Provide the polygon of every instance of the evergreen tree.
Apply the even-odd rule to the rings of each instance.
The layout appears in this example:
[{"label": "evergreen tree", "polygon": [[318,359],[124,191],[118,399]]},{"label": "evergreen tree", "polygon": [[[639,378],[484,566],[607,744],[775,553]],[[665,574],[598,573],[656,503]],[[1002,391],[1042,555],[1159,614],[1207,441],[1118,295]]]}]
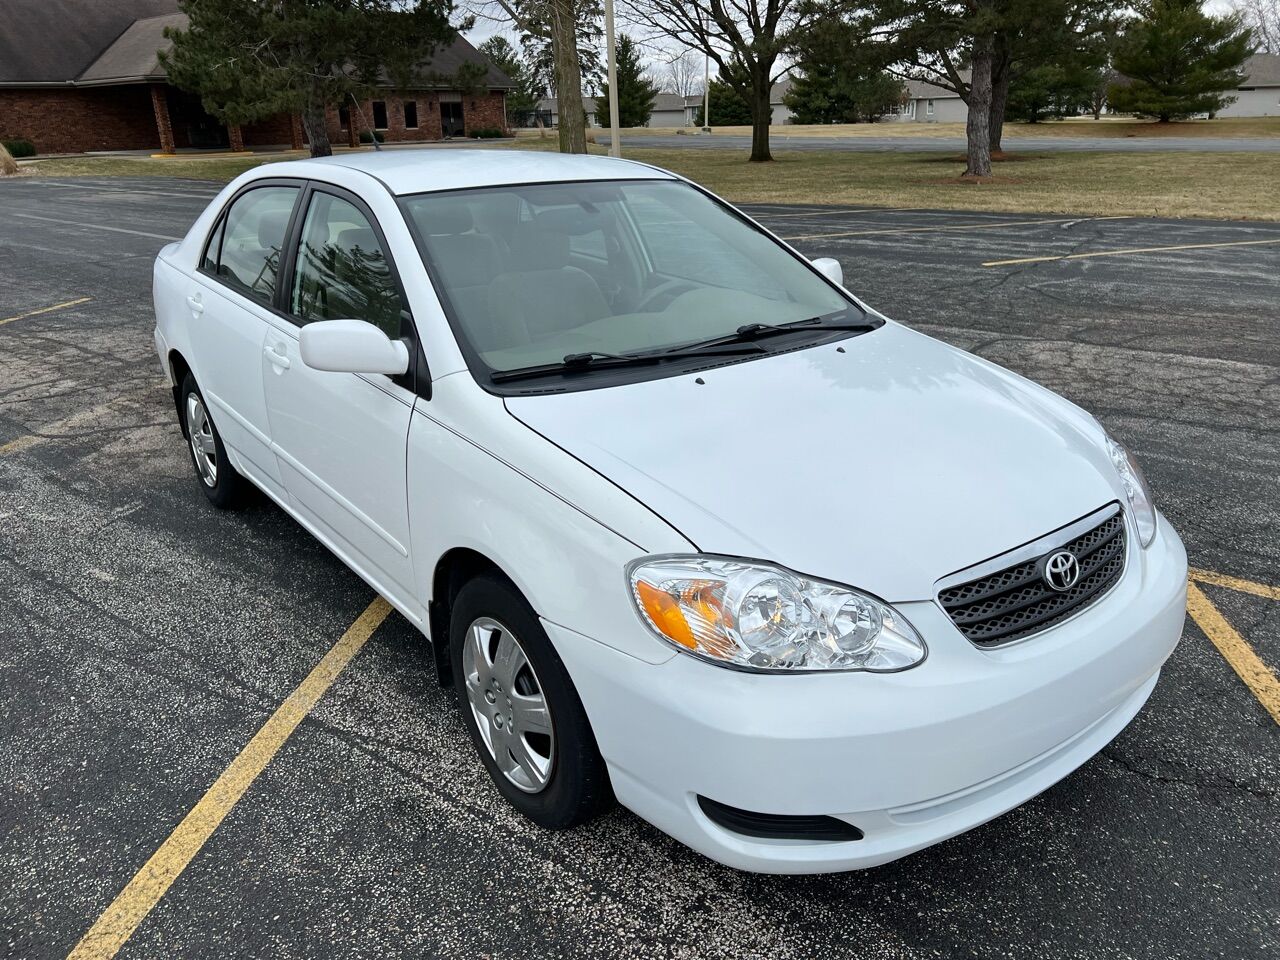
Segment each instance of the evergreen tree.
[{"label": "evergreen tree", "polygon": [[[256,0],[181,0],[180,6],[190,19],[186,30],[165,29],[174,49],[161,57],[171,83],[199,94],[206,111],[228,124],[244,124],[280,112],[300,113],[313,156],[326,156],[332,152],[325,125],[325,108],[366,99],[384,84],[405,89],[422,71],[434,48],[457,35],[450,21],[452,0],[423,0],[408,6],[400,0],[278,0],[269,4]],[[469,74],[456,80],[464,86],[476,82]]]},{"label": "evergreen tree", "polygon": [[[615,50],[619,124],[620,128],[641,127],[647,125],[653,110],[654,102],[659,88],[645,75],[637,48],[631,38],[624,33],[617,37]],[[610,127],[609,88],[607,80],[601,87],[597,100],[596,119],[599,126]]]},{"label": "evergreen tree", "polygon": [[1114,84],[1109,90],[1109,103],[1113,110],[1154,117],[1163,122],[1200,113],[1215,113],[1236,99],[1227,93],[1237,88],[1246,77],[1240,68],[1252,52],[1252,36],[1238,13],[1220,17],[1203,13],[1200,0],[1147,0],[1134,5],[1139,16],[1126,24],[1117,43],[1114,56],[1114,68],[1129,81]]},{"label": "evergreen tree", "polygon": [[874,122],[905,100],[905,90],[902,81],[885,72],[882,61],[873,51],[884,47],[873,47],[860,25],[838,18],[817,20],[797,37],[793,53],[799,71],[784,99],[796,122],[810,124]]},{"label": "evergreen tree", "polygon": [[[709,89],[710,109],[712,126],[727,126],[750,125],[752,121],[752,113],[750,105],[737,89],[718,79],[711,81]],[[699,104],[695,116],[695,126],[702,127],[707,126],[703,113],[703,105]]]},{"label": "evergreen tree", "polygon": [[1011,87],[1008,104],[1008,113],[1012,117],[1034,123],[1050,117],[1062,118],[1077,115],[1092,108],[1092,99],[1104,73],[1101,67],[1084,63],[1077,63],[1072,65],[1050,64],[1030,70],[1019,78]]},{"label": "evergreen tree", "polygon": [[509,127],[525,125],[535,112],[542,93],[535,85],[530,71],[520,55],[505,37],[495,35],[482,43],[477,49],[511,79],[515,86],[506,93],[506,120]]}]

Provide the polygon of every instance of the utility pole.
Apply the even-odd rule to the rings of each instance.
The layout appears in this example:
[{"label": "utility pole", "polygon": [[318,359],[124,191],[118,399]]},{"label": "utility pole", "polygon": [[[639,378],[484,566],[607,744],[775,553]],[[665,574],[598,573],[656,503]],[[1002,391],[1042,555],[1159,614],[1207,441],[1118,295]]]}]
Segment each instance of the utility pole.
[{"label": "utility pole", "polygon": [[[704,115],[703,132],[710,133],[711,129],[709,113],[710,95],[709,64],[710,62],[709,53],[704,52]],[[704,18],[704,33],[705,31],[705,16]]]},{"label": "utility pole", "polygon": [[609,152],[612,157],[621,157],[619,127],[617,78],[616,71],[616,55],[614,29],[614,0],[605,0],[606,41],[607,49],[608,92],[611,140]]}]

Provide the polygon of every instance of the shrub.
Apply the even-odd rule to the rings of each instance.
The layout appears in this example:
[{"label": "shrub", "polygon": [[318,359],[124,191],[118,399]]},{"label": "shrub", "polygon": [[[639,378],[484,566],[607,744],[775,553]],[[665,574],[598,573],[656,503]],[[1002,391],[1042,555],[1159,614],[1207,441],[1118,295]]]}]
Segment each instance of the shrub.
[{"label": "shrub", "polygon": [[372,134],[367,130],[359,132],[359,141],[363,144],[370,144],[376,139],[379,144],[385,142],[385,134],[380,131],[376,131]]},{"label": "shrub", "polygon": [[23,158],[35,156],[37,151],[34,145],[29,139],[22,138],[0,140],[13,158]]},{"label": "shrub", "polygon": [[508,136],[507,131],[497,127],[483,127],[479,128],[473,128],[470,132],[469,137],[477,139],[489,139],[502,138]]}]

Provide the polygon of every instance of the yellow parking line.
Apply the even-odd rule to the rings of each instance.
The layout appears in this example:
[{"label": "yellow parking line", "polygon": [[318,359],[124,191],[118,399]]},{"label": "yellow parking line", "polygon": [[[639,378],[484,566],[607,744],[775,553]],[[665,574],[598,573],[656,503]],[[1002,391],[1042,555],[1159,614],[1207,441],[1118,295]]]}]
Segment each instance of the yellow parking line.
[{"label": "yellow parking line", "polygon": [[1219,586],[1273,600],[1280,600],[1280,587],[1273,586],[1210,571],[1193,568],[1189,570],[1189,575],[1192,580]]},{"label": "yellow parking line", "polygon": [[0,318],[0,325],[4,325],[18,320],[63,309],[90,301],[92,298],[86,296],[23,313],[5,318]]},{"label": "yellow parking line", "polygon": [[0,445],[0,456],[17,452],[41,442],[44,438],[37,435],[26,435]]},{"label": "yellow parking line", "polygon": [[982,262],[983,267],[990,267],[1114,256],[1130,255],[1174,251],[1272,244],[1280,243],[1280,238],[1272,239],[1205,243],[1176,245],[1156,247],[1120,249],[1062,255],[1044,256]]},{"label": "yellow parking line", "polygon": [[286,699],[86,933],[67,960],[103,960],[114,957],[299,725],[391,611],[389,603],[377,596],[298,687]]},{"label": "yellow parking line", "polygon": [[956,231],[979,229],[990,229],[1034,225],[1073,223],[1077,222],[1126,219],[1131,218],[1127,216],[1108,216],[1106,217],[1084,217],[1041,219],[1022,221],[990,221],[932,226],[904,227],[783,237],[786,241],[912,233]]},{"label": "yellow parking line", "polygon": [[1192,618],[1215,646],[1278,725],[1280,725],[1280,682],[1235,629],[1229,624],[1215,606],[1196,585],[1194,581],[1188,581],[1187,609]]}]

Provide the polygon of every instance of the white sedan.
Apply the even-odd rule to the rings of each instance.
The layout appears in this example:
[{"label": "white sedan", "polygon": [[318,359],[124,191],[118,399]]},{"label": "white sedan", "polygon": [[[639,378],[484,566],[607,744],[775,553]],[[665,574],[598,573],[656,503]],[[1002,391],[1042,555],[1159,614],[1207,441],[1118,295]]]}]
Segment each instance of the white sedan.
[{"label": "white sedan", "polygon": [[442,683],[455,687],[465,724],[499,792],[537,824],[558,829],[585,822],[614,799],[708,857],[749,871],[824,872],[879,865],[974,827],[1040,793],[1110,742],[1146,702],[1184,624],[1186,554],[1130,456],[1083,410],[1023,378],[884,318],[844,289],[836,260],[809,261],[725,202],[671,173],[633,162],[516,151],[366,153],[262,166],[234,180],[154,266],[155,339],[202,490],[214,506],[233,507],[255,486],[318,538],[429,638]]}]

